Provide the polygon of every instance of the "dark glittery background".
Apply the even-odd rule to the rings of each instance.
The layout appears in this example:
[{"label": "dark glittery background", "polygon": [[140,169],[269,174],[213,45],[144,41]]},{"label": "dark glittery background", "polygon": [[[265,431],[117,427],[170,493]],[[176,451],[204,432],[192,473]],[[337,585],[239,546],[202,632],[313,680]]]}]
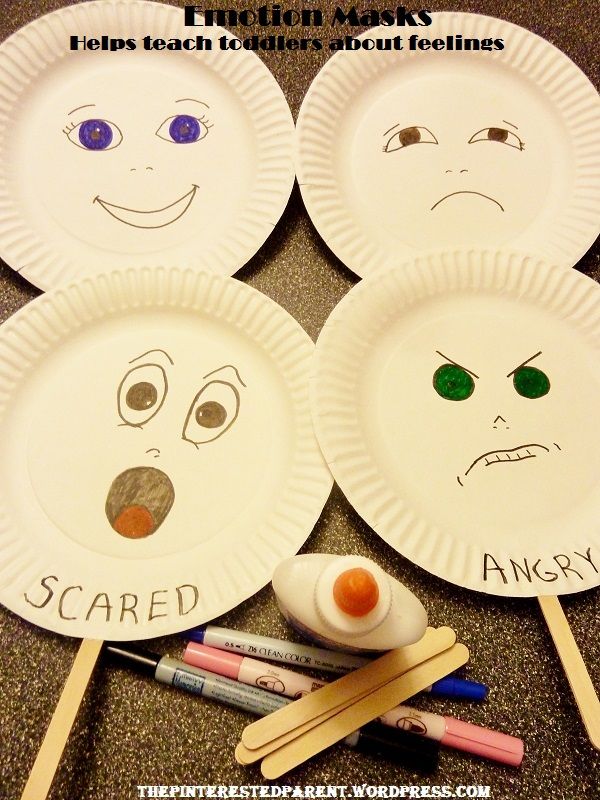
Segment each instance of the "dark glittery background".
[{"label": "dark glittery background", "polygon": [[[304,549],[313,552],[358,553],[372,557],[421,597],[433,625],[451,625],[470,649],[472,658],[465,674],[491,685],[489,700],[480,706],[424,697],[417,702],[421,708],[459,717],[524,738],[527,754],[519,771],[450,750],[443,750],[437,774],[426,778],[336,745],[275,784],[316,785],[488,785],[493,799],[571,800],[600,798],[600,756],[588,743],[566,681],[536,601],[500,599],[460,589],[431,576],[400,557],[363,523],[336,487]],[[138,797],[137,784],[262,784],[258,767],[240,768],[232,753],[249,716],[102,664],[93,676],[49,795],[52,800],[128,800]],[[79,642],[43,631],[0,608],[0,673],[1,677],[0,738],[0,798],[19,798],[77,649]],[[283,217],[271,237],[238,276],[278,302],[315,338],[332,309],[357,280],[328,250],[314,230],[295,187]],[[471,2],[428,2],[427,9],[480,12],[519,24],[543,36],[567,54],[598,87],[600,80],[598,5],[591,0],[552,1],[482,0]],[[308,85],[328,56],[323,51],[260,54],[283,88],[295,118]],[[598,591],[565,597],[563,605],[595,686],[600,689]],[[271,636],[290,637],[268,587],[217,621],[221,624]],[[3,39],[25,23],[65,4],[60,0],[36,3],[1,0],[0,35]],[[4,320],[39,292],[0,263],[0,312]],[[576,267],[600,280],[600,250],[596,244]],[[156,651],[178,657],[184,649],[178,636],[148,643]],[[246,8],[262,4],[218,0],[207,7]],[[303,6],[323,8],[326,20],[338,3],[319,0]],[[322,39],[335,35],[324,26],[311,32]],[[396,4],[357,3],[357,7],[386,8]],[[295,0],[281,7],[300,9],[302,4]]]}]

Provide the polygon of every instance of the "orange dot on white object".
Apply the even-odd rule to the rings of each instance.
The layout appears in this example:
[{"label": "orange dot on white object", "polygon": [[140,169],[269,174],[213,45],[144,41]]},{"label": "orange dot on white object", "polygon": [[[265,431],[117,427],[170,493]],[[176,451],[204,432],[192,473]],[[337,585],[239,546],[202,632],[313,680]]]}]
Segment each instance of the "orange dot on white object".
[{"label": "orange dot on white object", "polygon": [[379,588],[376,580],[368,570],[361,567],[357,567],[342,572],[337,578],[333,586],[333,599],[340,610],[351,616],[358,617],[364,616],[374,609],[379,599]]}]

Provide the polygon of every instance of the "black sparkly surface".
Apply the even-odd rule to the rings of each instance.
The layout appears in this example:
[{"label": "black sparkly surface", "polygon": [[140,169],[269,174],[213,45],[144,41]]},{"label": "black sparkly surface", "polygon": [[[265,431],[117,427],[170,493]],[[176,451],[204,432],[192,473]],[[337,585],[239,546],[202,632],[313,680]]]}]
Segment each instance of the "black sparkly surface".
[{"label": "black sparkly surface", "polygon": [[[421,597],[433,625],[451,624],[472,652],[466,675],[490,684],[491,692],[485,704],[473,705],[425,697],[417,701],[423,709],[450,714],[524,738],[527,753],[521,769],[515,770],[450,750],[443,750],[437,774],[426,778],[339,746],[315,758],[275,784],[290,785],[457,786],[468,784],[489,786],[493,800],[596,800],[600,795],[600,757],[587,741],[573,699],[535,600],[505,600],[459,589],[431,576],[399,556],[368,529],[336,487],[304,551],[369,555]],[[176,691],[124,671],[100,666],[92,679],[49,795],[52,800],[128,800],[138,797],[137,785],[252,785],[264,783],[257,767],[242,768],[235,763],[232,752],[250,716]],[[0,608],[0,669],[2,694],[0,704],[0,799],[19,798],[79,643],[36,628]],[[296,187],[283,217],[266,244],[238,276],[283,305],[315,339],[330,312],[357,279],[328,251],[309,221]],[[564,2],[479,0],[472,2],[431,2],[428,9],[472,11],[506,19],[536,32],[565,52],[598,87],[600,79],[598,8],[591,0],[568,0]],[[595,685],[600,690],[598,591],[568,596],[562,603]],[[303,95],[327,56],[325,52],[261,54],[279,82],[296,117]],[[221,624],[271,636],[290,637],[268,588],[217,621]],[[22,25],[66,3],[3,0],[0,19],[1,40]],[[0,315],[4,320],[39,292],[7,267],[0,264]],[[151,649],[173,656],[182,655],[182,640],[172,637],[147,643]],[[600,280],[600,247],[593,247],[577,268]],[[245,8],[261,5],[217,0],[210,7]],[[337,4],[328,0],[304,5],[321,8],[328,19]],[[326,27],[313,30],[314,37],[330,38]],[[283,8],[302,8],[297,0]]]}]

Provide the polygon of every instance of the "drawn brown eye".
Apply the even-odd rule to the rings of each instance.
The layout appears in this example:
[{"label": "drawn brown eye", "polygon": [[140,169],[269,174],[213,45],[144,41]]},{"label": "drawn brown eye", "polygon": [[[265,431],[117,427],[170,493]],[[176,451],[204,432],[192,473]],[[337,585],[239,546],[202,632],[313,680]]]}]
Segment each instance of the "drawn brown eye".
[{"label": "drawn brown eye", "polygon": [[470,144],[477,142],[488,141],[501,143],[515,148],[520,150],[524,150],[524,142],[514,133],[505,129],[497,127],[491,127],[480,130],[471,137],[468,142]]},{"label": "drawn brown eye", "polygon": [[384,152],[393,152],[406,147],[417,144],[438,144],[438,140],[430,130],[421,126],[411,126],[400,130],[392,134],[387,140],[383,148]]},{"label": "drawn brown eye", "polygon": [[227,418],[227,412],[224,406],[215,401],[210,400],[197,407],[195,414],[196,421],[201,426],[207,428],[217,428],[222,426],[225,422]]},{"label": "drawn brown eye", "polygon": [[120,417],[126,424],[139,427],[148,422],[160,409],[164,401],[168,388],[166,375],[164,370],[161,366],[154,364],[136,366],[126,374],[119,386],[117,394],[118,412]]},{"label": "drawn brown eye", "polygon": [[239,413],[240,397],[238,390],[231,384],[224,381],[215,380],[210,382],[198,392],[189,410],[185,421],[182,438],[197,445],[212,441],[223,435],[232,425]]},{"label": "drawn brown eye", "polygon": [[152,384],[146,381],[142,381],[134,384],[128,389],[125,400],[128,407],[133,410],[143,411],[153,407],[157,401],[158,397],[158,393],[156,387]]}]

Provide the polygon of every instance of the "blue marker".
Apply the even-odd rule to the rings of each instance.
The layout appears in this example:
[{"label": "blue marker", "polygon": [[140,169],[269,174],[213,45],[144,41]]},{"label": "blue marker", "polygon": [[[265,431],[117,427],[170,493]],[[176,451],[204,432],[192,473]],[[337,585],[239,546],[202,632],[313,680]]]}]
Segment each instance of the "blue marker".
[{"label": "blue marker", "polygon": [[[301,667],[338,673],[344,673],[368,664],[371,659],[352,654],[333,651],[262,636],[227,629],[210,625],[197,627],[182,633],[183,637],[218,649],[230,651],[240,655],[284,663],[291,667]],[[456,677],[451,675],[436,682],[426,690],[435,695],[481,701],[487,696],[488,689],[484,684]]]}]

